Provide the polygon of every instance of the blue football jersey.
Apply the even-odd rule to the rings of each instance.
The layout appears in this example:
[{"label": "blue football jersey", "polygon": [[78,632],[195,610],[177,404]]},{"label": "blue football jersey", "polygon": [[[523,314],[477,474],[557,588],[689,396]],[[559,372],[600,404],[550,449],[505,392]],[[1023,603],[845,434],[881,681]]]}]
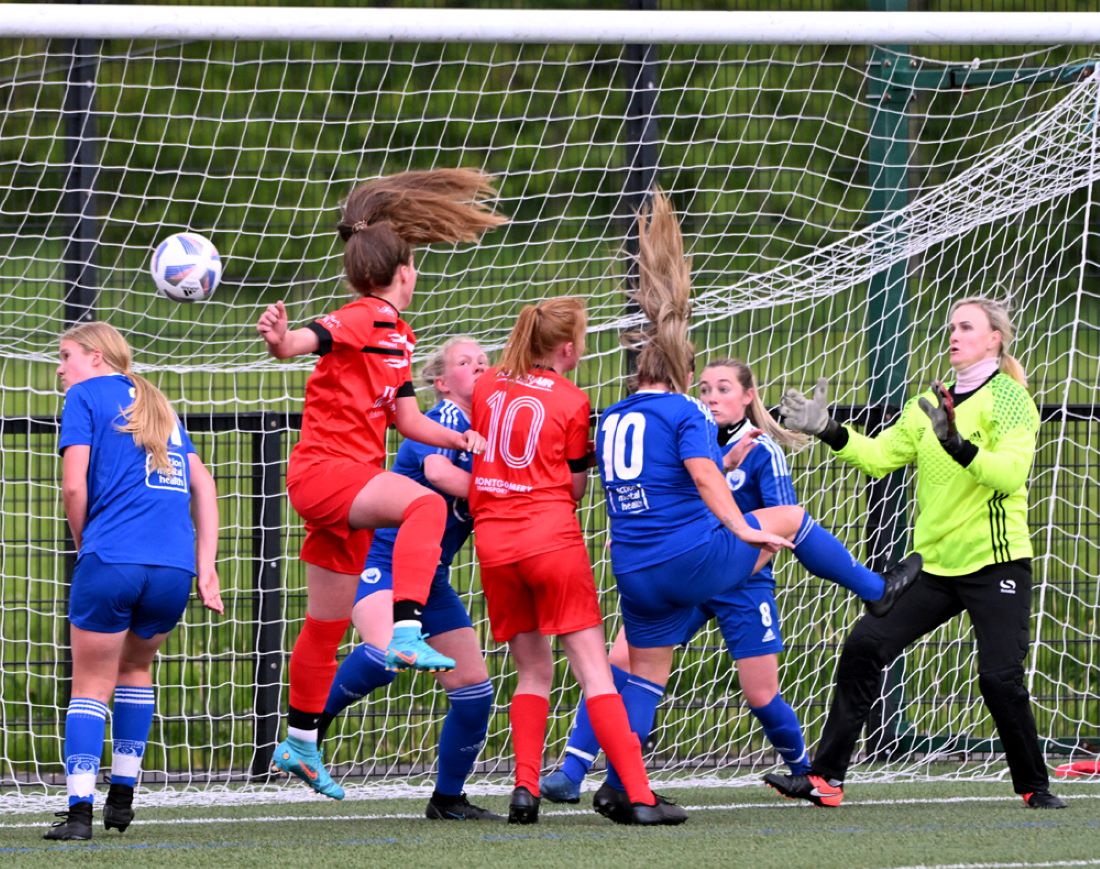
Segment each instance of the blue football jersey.
[{"label": "blue football jersey", "polygon": [[[786,458],[780,446],[766,435],[762,435],[756,439],[756,444],[746,455],[737,469],[724,473],[738,508],[744,513],[767,507],[798,504]],[[723,456],[733,448],[751,425],[747,421],[733,430],[729,439],[721,449]],[[754,576],[772,578],[772,568],[770,562]]]},{"label": "blue football jersey", "polygon": [[708,458],[720,464],[721,455],[717,442],[717,427],[709,410],[697,399],[681,394],[641,390],[609,408],[601,417],[597,435],[596,453],[610,520],[612,568],[618,575],[659,564],[685,552],[705,541],[720,523],[705,504],[683,462],[690,458]]},{"label": "blue football jersey", "polygon": [[88,497],[87,516],[82,536],[80,555],[95,553],[104,563],[127,563],[195,570],[195,533],[191,515],[189,454],[196,451],[178,419],[167,444],[171,473],[154,470],[145,450],[137,446],[131,434],[117,431],[125,422],[122,412],[133,402],[133,384],[125,375],[113,374],[89,379],[68,388],[62,412],[59,451],[78,444],[91,447],[87,479]]},{"label": "blue football jersey", "polygon": [[[427,456],[435,454],[444,456],[460,469],[469,472],[472,466],[472,456],[466,452],[430,446],[406,438],[401,445],[391,470],[410,478],[436,492],[424,475],[424,462]],[[455,555],[471,534],[473,525],[466,499],[462,499],[440,492],[447,505],[447,520],[441,546],[440,565],[449,566]],[[464,412],[450,400],[444,399],[424,415],[452,430],[462,433],[470,428],[470,421]],[[367,563],[391,563],[398,528],[382,528],[375,532]]]}]

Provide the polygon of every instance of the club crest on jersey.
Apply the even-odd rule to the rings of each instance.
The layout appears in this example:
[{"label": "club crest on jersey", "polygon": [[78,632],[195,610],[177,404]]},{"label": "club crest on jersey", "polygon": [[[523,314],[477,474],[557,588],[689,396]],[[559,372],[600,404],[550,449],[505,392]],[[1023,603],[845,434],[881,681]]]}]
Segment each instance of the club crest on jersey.
[{"label": "club crest on jersey", "polygon": [[744,485],[746,478],[745,472],[739,468],[725,474],[731,492],[736,492]]}]

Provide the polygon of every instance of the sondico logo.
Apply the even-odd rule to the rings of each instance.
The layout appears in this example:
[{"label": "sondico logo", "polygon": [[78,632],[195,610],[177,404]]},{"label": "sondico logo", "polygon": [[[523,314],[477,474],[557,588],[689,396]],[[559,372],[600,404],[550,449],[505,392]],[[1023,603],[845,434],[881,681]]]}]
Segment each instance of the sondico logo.
[{"label": "sondico logo", "polygon": [[1000,580],[1000,592],[1003,594],[1007,594],[1014,595],[1016,592],[1016,584],[1015,580],[1009,579]]}]

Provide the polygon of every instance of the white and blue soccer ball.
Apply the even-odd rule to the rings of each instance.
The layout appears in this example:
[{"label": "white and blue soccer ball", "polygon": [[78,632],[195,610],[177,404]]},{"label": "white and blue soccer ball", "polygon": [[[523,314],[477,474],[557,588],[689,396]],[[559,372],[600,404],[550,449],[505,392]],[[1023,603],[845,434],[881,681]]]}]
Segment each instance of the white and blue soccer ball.
[{"label": "white and blue soccer ball", "polygon": [[205,237],[193,232],[181,232],[164,239],[155,249],[151,263],[151,274],[158,290],[162,295],[180,302],[202,301],[210,297],[220,281],[222,270],[219,253],[213,244]]}]

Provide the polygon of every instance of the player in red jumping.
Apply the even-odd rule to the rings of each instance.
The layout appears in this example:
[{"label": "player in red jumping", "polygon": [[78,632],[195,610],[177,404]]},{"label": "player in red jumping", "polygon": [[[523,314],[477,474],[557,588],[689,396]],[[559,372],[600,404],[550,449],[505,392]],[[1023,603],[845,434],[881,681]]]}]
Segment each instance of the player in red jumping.
[{"label": "player in red jumping", "polygon": [[344,792],[326,771],[317,741],[317,720],[323,710],[337,665],[335,655],[348,626],[360,574],[376,528],[399,526],[393,553],[394,636],[385,654],[388,668],[448,671],[456,662],[436,652],[422,640],[420,616],[439,560],[447,510],[441,496],[405,476],[384,471],[385,431],[390,422],[407,438],[443,448],[480,452],[485,441],[474,429],[461,434],[424,417],[418,406],[411,378],[411,356],[416,337],[399,314],[410,302],[417,278],[412,245],[477,240],[483,232],[506,221],[481,201],[493,193],[489,177],[477,170],[451,169],[397,174],[358,185],[344,204],[338,231],[345,243],[344,262],[347,284],[357,298],[302,328],[290,330],[283,301],[267,307],[256,325],[271,355],[280,359],[313,353],[320,357],[307,383],[301,436],[288,462],[287,483],[290,502],[305,522],[306,536],[300,556],[306,567],[308,602],[306,620],[291,655],[288,736],[275,750],[273,766],[297,776],[323,795],[342,800]]},{"label": "player in red jumping", "polygon": [[473,428],[487,433],[485,451],[474,459],[469,502],[475,525],[475,541],[494,640],[508,643],[519,676],[509,712],[516,763],[516,785],[510,801],[509,823],[537,823],[539,804],[539,777],[547,724],[553,668],[549,636],[559,636],[572,669],[585,694],[587,709],[600,744],[617,769],[626,768],[623,780],[632,808],[622,822],[647,825],[683,823],[686,812],[651,792],[638,741],[630,726],[608,664],[602,621],[589,557],[575,511],[586,486],[590,458],[588,397],[562,375],[574,369],[583,355],[586,316],[582,299],[556,298],[523,308],[498,365],[481,376],[473,393]]}]

